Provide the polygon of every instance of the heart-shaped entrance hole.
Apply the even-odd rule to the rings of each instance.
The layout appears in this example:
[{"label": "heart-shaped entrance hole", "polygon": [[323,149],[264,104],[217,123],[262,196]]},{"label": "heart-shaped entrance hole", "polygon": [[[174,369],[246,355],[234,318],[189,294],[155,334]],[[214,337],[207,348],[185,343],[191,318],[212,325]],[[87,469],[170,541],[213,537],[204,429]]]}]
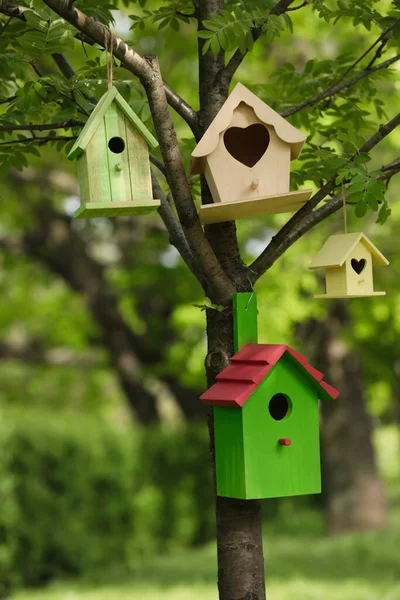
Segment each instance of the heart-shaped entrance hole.
[{"label": "heart-shaped entrance hole", "polygon": [[269,145],[270,139],[268,130],[262,124],[253,124],[246,128],[232,127],[226,130],[224,137],[224,144],[229,153],[237,160],[243,164],[251,168],[259,161],[266,151]]},{"label": "heart-shaped entrance hole", "polygon": [[364,269],[366,265],[366,259],[363,259],[357,260],[353,258],[352,260],[351,258],[351,265],[353,269],[357,274],[361,274],[361,273]]}]

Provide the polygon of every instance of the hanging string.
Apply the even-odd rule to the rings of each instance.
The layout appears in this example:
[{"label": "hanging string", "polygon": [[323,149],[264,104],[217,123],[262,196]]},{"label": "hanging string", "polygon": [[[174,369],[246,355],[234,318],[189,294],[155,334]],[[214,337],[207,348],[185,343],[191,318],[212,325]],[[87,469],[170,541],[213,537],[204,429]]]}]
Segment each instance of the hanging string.
[{"label": "hanging string", "polygon": [[344,231],[346,235],[347,233],[347,207],[346,202],[347,190],[342,186],[343,207],[344,223]]},{"label": "hanging string", "polygon": [[113,37],[111,32],[109,28],[107,28],[107,32],[105,38],[106,65],[107,78],[108,82],[108,89],[111,89],[113,84]]}]

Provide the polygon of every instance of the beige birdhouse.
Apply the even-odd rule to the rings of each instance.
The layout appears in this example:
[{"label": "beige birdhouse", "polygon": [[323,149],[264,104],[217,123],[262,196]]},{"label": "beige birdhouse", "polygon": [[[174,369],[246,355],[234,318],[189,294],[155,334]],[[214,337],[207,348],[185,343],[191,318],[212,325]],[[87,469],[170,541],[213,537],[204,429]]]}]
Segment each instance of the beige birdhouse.
[{"label": "beige birdhouse", "polygon": [[390,264],[383,255],[363,233],[346,233],[329,237],[310,265],[309,269],[325,269],[326,281],[326,294],[313,296],[317,298],[348,298],[385,295],[384,291],[374,292],[372,266],[385,266]]},{"label": "beige birdhouse", "polygon": [[214,202],[200,208],[200,219],[203,224],[234,220],[249,217],[255,217],[276,213],[295,212],[311,197],[312,190],[289,191],[290,181],[290,161],[298,157],[305,141],[305,136],[244,86],[238,83],[207,130],[192,154],[191,173],[205,174]]}]

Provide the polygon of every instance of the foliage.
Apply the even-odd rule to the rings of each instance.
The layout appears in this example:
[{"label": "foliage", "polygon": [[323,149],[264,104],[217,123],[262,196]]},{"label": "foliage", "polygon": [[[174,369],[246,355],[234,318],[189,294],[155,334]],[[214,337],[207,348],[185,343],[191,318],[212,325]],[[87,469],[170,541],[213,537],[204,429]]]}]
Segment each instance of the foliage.
[{"label": "foliage", "polygon": [[203,28],[198,33],[199,38],[206,40],[202,48],[203,55],[210,49],[214,54],[218,54],[221,50],[232,51],[238,49],[243,53],[253,50],[255,30],[263,35],[270,42],[274,37],[278,37],[286,25],[289,29],[293,29],[290,17],[285,13],[278,16],[269,13],[273,6],[274,2],[265,2],[260,5],[255,1],[253,8],[245,10],[237,3],[231,10],[222,10],[220,14],[213,14],[211,19],[202,22]]},{"label": "foliage", "polygon": [[66,416],[61,420],[42,411],[15,413],[7,419],[8,435],[1,434],[0,443],[2,462],[8,456],[8,463],[2,464],[0,528],[1,532],[0,561],[2,590],[18,576],[20,582],[36,586],[55,577],[99,573],[103,568],[116,565],[122,570],[134,565],[144,553],[197,544],[211,538],[213,529],[211,485],[205,431],[194,426],[181,431],[165,431],[158,429],[126,431],[119,432],[95,420],[81,418],[77,429],[76,419]]},{"label": "foliage", "polygon": [[[120,312],[133,333],[145,337],[148,354],[158,357],[144,367],[146,378],[169,376],[196,388],[204,387],[203,360],[205,350],[203,309],[208,304],[156,223],[149,217],[127,225],[104,222],[73,223],[89,252],[105,265],[110,292],[118,296]],[[293,24],[293,34],[287,26],[270,45],[263,37],[235,76],[278,111],[285,111],[317,96],[337,83],[361,74],[373,60],[373,66],[398,52],[398,26],[393,26],[382,49],[379,43],[359,64],[353,66],[358,57],[399,17],[393,2],[354,2],[350,4],[314,1],[302,9],[288,13]],[[75,119],[84,121],[93,107],[92,98],[98,99],[107,88],[105,52],[97,46],[84,45],[76,38],[66,53],[77,73],[67,81],[55,66],[47,47],[41,57],[30,56],[21,46],[28,24],[11,18],[0,37],[0,100],[11,100],[0,104],[0,171],[5,175],[11,168],[36,170],[39,182],[58,169],[64,178],[75,170],[64,158],[70,139],[79,133],[80,127],[48,132],[1,132],[2,125],[28,123],[57,123]],[[376,241],[379,231],[372,232],[371,216],[383,223],[396,199],[396,188],[386,194],[386,183],[380,179],[380,167],[394,158],[398,141],[395,132],[379,147],[383,149],[360,155],[356,151],[381,122],[396,112],[394,66],[370,74],[347,89],[288,117],[291,122],[310,135],[299,160],[292,164],[291,185],[317,188],[332,176],[336,176],[336,192],[346,188],[350,228],[369,229]],[[23,335],[39,341],[47,350],[61,345],[81,352],[101,343],[101,332],[78,292],[69,290],[58,274],[38,265],[36,257],[4,255],[1,262],[0,289],[6,301],[0,319],[1,338]],[[197,99],[195,18],[191,1],[141,1],[121,12],[110,14],[122,4],[92,0],[74,4],[108,25],[126,18],[125,30],[118,33],[140,53],[153,52],[159,55],[168,83],[196,108]],[[99,366],[84,370],[73,366],[54,369],[47,365],[1,364],[2,402],[66,406],[109,414],[121,410],[122,396],[103,349]],[[307,265],[327,234],[322,228],[295,245],[256,287],[260,304],[275,307],[273,320],[260,313],[261,340],[277,341],[290,336],[295,322],[311,315],[323,316],[324,308],[309,300],[317,285],[315,277],[307,272]],[[34,180],[22,189],[13,182],[0,184],[3,232],[19,240],[42,220],[37,211],[45,204],[42,184]],[[237,222],[242,255],[247,263],[257,256],[246,247],[257,247],[259,253],[277,229],[287,221],[287,214],[265,219]],[[141,118],[149,119],[149,107],[142,88],[127,70],[120,68],[115,60],[114,83]],[[364,312],[359,302],[354,308],[357,330],[363,355],[377,332],[367,318],[371,304]],[[39,1],[33,5],[40,18],[32,21],[33,34],[40,41],[43,27],[51,28],[61,20]],[[261,11],[268,20],[271,5],[255,1],[245,3],[225,2],[229,15]],[[195,142],[180,119],[174,117],[186,167]],[[65,214],[71,193],[54,187],[50,194],[53,208]],[[386,322],[387,356],[395,356],[396,329],[389,333],[389,315]],[[385,234],[378,246],[397,231],[398,215],[385,224]],[[169,22],[158,28],[167,15],[180,21],[179,36]],[[126,30],[137,21],[126,17],[134,12],[144,25],[134,27],[131,40]],[[235,35],[226,57],[228,62],[245,29]],[[377,381],[380,372],[368,358],[368,376]],[[131,232],[130,243],[120,244],[119,231]],[[382,366],[393,381],[392,371],[382,355]],[[391,298],[396,282],[385,281]],[[232,24],[232,17],[227,14],[221,17]],[[352,218],[363,215],[361,223]],[[393,301],[390,314],[396,312]],[[72,29],[64,23],[66,33]]]},{"label": "foliage", "polygon": [[9,426],[2,411],[1,410],[0,433],[1,446],[2,450],[0,454],[0,599],[8,597],[8,593],[19,581],[18,574],[15,569],[17,539],[16,532],[20,516],[15,493],[15,481],[10,466],[10,450],[9,446],[10,436]]},{"label": "foliage", "polygon": [[[380,460],[390,484],[391,495],[395,508],[390,526],[382,532],[354,534],[341,537],[327,538],[322,529],[319,513],[289,501],[283,503],[272,524],[267,526],[264,557],[272,572],[267,591],[274,599],[283,600],[289,597],[295,600],[335,600],[339,597],[345,600],[364,600],[369,597],[384,600],[397,600],[400,596],[397,547],[400,529],[398,473],[398,434],[394,429],[385,429],[378,432],[378,447]],[[15,594],[15,600],[60,600],[70,596],[77,600],[154,600],[215,599],[214,571],[215,548],[212,544],[199,548],[154,555],[151,560],[138,557],[129,575],[112,577],[109,572],[92,581],[84,580],[52,585],[49,589],[25,590]]]}]

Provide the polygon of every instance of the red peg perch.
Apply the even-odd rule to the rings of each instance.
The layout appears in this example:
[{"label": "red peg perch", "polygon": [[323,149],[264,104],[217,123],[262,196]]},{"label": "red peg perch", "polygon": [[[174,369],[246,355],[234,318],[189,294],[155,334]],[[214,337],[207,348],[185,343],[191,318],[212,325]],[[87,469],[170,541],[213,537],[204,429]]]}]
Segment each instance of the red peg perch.
[{"label": "red peg perch", "polygon": [[278,443],[282,446],[290,446],[291,444],[291,440],[286,438],[281,438]]}]

